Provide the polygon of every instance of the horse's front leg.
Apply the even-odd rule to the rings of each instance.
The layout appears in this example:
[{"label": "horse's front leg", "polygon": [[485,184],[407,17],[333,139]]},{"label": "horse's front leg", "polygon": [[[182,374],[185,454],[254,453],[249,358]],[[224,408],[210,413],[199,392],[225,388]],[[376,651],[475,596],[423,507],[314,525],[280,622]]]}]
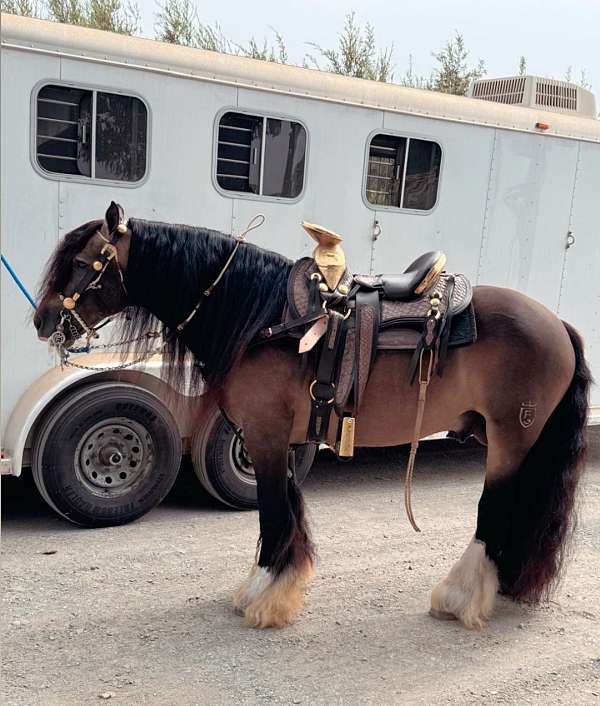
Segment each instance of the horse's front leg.
[{"label": "horse's front leg", "polygon": [[281,627],[290,623],[295,619],[302,606],[305,589],[313,573],[314,552],[306,521],[302,495],[288,466],[288,445],[291,422],[287,422],[284,416],[274,415],[268,420],[253,420],[251,427],[244,429],[245,442],[254,465],[258,491],[260,534],[256,561],[248,577],[234,595],[234,608],[244,615],[246,624],[255,627]]}]

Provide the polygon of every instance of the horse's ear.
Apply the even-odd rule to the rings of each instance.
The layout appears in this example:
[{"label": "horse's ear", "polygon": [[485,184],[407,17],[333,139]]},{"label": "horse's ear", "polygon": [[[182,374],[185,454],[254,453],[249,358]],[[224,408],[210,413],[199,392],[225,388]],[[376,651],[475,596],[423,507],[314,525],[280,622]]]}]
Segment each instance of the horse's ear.
[{"label": "horse's ear", "polygon": [[106,212],[105,217],[109,233],[113,233],[119,224],[123,222],[124,218],[124,211],[121,205],[118,204],[112,201]]}]

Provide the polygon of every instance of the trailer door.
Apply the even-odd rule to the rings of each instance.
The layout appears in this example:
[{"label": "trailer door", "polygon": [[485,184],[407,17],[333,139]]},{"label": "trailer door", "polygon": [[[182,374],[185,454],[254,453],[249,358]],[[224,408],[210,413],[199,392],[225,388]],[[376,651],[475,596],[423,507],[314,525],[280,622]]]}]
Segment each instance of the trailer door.
[{"label": "trailer door", "polygon": [[422,253],[433,249],[447,252],[450,268],[475,278],[477,270],[481,236],[485,215],[486,193],[493,147],[494,130],[480,127],[386,113],[384,130],[372,133],[366,147],[363,199],[368,208],[372,209],[375,222],[371,272],[376,273],[400,273]]},{"label": "trailer door", "polygon": [[[569,229],[564,234],[565,251],[558,311],[560,317],[575,326],[584,337],[586,349],[586,357],[596,380],[600,379],[600,238],[598,234],[598,186],[600,182],[600,144],[580,143]],[[600,414],[600,387],[597,383],[592,390],[591,403],[596,415]]]}]

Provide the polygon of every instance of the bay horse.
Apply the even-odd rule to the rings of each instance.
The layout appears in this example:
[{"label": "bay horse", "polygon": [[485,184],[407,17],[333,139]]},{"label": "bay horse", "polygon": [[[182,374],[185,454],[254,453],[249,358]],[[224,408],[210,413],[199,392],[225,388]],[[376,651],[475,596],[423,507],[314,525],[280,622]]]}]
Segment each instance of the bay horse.
[{"label": "bay horse", "polygon": [[[173,383],[183,380],[188,359],[193,360],[188,386],[204,385],[229,419],[243,430],[246,445],[254,464],[258,494],[260,531],[255,562],[249,575],[234,595],[234,606],[253,627],[284,626],[297,618],[316,558],[301,493],[288,466],[288,446],[306,442],[311,374],[297,353],[297,341],[281,340],[254,346],[259,331],[281,320],[291,262],[282,256],[209,229],[124,218],[122,208],[113,202],[102,219],[89,222],[66,234],[49,261],[34,321],[40,339],[50,338],[70,314],[77,313],[63,337],[65,346],[109,316],[119,315],[119,331],[127,338],[139,336],[136,355],[154,344],[140,334],[162,325],[165,374]],[[432,379],[423,425],[423,436],[446,430],[463,439],[471,435],[487,446],[485,477],[473,539],[447,576],[431,592],[431,614],[459,619],[466,627],[481,627],[490,617],[498,591],[516,600],[536,603],[548,597],[559,578],[574,525],[576,492],[586,452],[586,423],[591,375],[584,358],[582,339],[574,329],[541,304],[514,290],[480,285],[473,290],[478,334],[475,344],[449,350],[443,378]],[[408,381],[409,351],[379,351],[376,357],[357,420],[356,445],[366,447],[398,445],[410,441],[417,391]],[[198,312],[181,331],[177,326],[194,309]],[[218,276],[219,283],[203,298]]]}]

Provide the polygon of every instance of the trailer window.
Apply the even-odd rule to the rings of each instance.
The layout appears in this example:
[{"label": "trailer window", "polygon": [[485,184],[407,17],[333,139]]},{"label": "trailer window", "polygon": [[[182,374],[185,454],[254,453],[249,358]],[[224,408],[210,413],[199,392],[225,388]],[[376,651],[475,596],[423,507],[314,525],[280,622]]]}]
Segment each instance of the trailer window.
[{"label": "trailer window", "polygon": [[366,198],[370,204],[395,208],[427,211],[434,207],[436,202],[441,158],[441,148],[437,143],[425,140],[381,134],[373,137],[370,144],[366,185]]},{"label": "trailer window", "polygon": [[108,180],[135,182],[141,180],[146,171],[147,135],[147,109],[143,102],[135,97],[57,85],[47,85],[40,90],[37,98],[36,155],[40,167],[46,172]]},{"label": "trailer window", "polygon": [[231,112],[227,112],[220,119],[218,133],[216,176],[219,186],[226,191],[244,192],[258,195],[285,198],[297,198],[303,189],[306,146],[306,130],[301,124],[293,121]]}]

